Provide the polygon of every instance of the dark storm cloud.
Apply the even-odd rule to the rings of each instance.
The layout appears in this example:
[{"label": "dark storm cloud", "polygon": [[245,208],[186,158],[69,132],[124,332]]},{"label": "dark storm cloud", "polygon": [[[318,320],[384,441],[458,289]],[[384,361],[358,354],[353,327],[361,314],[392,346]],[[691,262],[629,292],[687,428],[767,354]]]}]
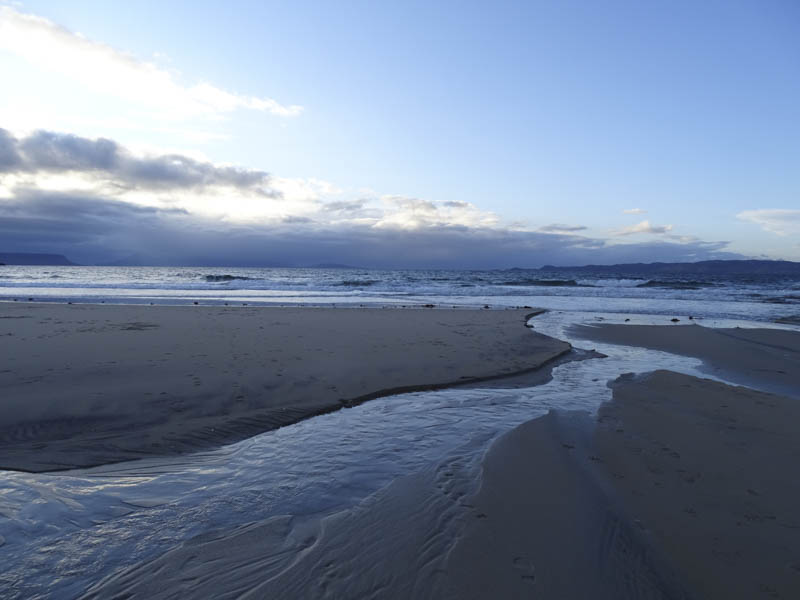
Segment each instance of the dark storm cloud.
[{"label": "dark storm cloud", "polygon": [[177,209],[163,210],[85,195],[20,190],[12,200],[0,200],[0,238],[3,248],[13,247],[21,251],[35,251],[39,248],[70,248],[81,252],[86,248],[95,248],[100,252],[113,249],[116,236],[130,230],[153,228],[159,229],[166,220],[178,221],[177,217],[188,217],[185,211]]},{"label": "dark storm cloud", "polygon": [[38,131],[30,136],[16,142],[17,147],[20,154],[24,158],[25,166],[33,170],[48,170],[57,171],[72,170],[81,171],[94,170],[110,172],[117,168],[120,161],[120,153],[118,145],[113,141],[101,138],[93,140],[72,135],[55,133],[44,131]]},{"label": "dark storm cloud", "polygon": [[199,217],[180,210],[163,210],[95,196],[20,190],[12,200],[0,200],[0,236],[3,251],[63,253],[73,260],[86,264],[101,264],[130,258],[139,264],[206,265],[304,265],[325,262],[338,262],[368,267],[443,268],[493,268],[625,262],[679,261],[739,257],[723,251],[727,243],[690,242],[682,244],[666,242],[616,245],[576,235],[530,232],[458,226],[434,226],[410,231],[354,225],[339,226],[321,225],[306,220],[267,225],[237,226]]},{"label": "dark storm cloud", "polygon": [[177,154],[173,154],[142,158],[134,156],[114,141],[102,138],[90,139],[73,135],[44,131],[38,131],[25,138],[18,139],[10,135],[6,130],[0,129],[0,173],[19,172],[63,172],[68,171],[88,173],[111,180],[124,187],[152,189],[197,188],[214,185],[230,186],[253,191],[271,196],[278,195],[268,189],[269,175],[262,171],[218,166]]}]

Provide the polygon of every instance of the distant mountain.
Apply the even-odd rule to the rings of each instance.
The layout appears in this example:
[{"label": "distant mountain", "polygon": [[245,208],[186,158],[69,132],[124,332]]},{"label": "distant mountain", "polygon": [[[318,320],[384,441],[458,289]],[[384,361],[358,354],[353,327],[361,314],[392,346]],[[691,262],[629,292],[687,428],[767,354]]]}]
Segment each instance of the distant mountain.
[{"label": "distant mountain", "polygon": [[48,266],[72,266],[77,265],[64,256],[59,254],[20,253],[4,253],[0,252],[0,263],[4,263],[7,265]]},{"label": "distant mountain", "polygon": [[560,267],[549,265],[533,270],[582,273],[586,272],[622,275],[672,275],[676,276],[689,275],[717,275],[721,276],[742,275],[777,275],[800,276],[800,262],[772,260],[711,260],[691,263],[633,263],[609,265],[595,265]]}]

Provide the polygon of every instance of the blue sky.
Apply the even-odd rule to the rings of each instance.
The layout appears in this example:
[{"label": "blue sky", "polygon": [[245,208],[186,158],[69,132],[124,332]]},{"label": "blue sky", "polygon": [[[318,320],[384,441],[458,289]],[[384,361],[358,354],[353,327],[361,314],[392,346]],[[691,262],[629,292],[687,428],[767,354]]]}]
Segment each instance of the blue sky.
[{"label": "blue sky", "polygon": [[[0,64],[8,90],[0,101],[0,125],[16,143],[26,166],[0,175],[0,225],[15,218],[4,237],[27,250],[38,244],[51,250],[65,241],[22,230],[21,219],[38,220],[31,207],[84,198],[158,210],[158,229],[236,234],[314,240],[342,237],[357,260],[360,239],[367,254],[378,236],[400,254],[425,235],[433,263],[467,267],[480,260],[462,249],[470,240],[485,245],[485,266],[512,266],[522,262],[612,262],[618,259],[688,260],[737,254],[800,260],[800,5],[793,2],[652,2],[392,3],[140,2],[27,2],[5,5]],[[38,130],[54,133],[63,152],[71,138],[89,141],[105,137],[136,158],[181,155],[203,164],[269,173],[270,205],[258,190],[219,183],[181,188],[127,179],[119,186],[120,171],[48,164],[24,154],[23,142]],[[95,256],[147,255],[148,237],[128,235],[125,244],[88,237],[71,249],[90,261]],[[292,244],[287,241],[279,261],[291,263]],[[326,257],[337,244],[319,249]],[[186,212],[177,224],[174,210]]]}]

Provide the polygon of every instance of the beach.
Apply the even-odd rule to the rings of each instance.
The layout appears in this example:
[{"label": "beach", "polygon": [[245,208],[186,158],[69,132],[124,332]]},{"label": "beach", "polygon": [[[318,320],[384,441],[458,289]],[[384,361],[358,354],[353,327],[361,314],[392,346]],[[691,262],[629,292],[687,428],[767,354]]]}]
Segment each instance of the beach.
[{"label": "beach", "polygon": [[800,118],[800,10],[797,2],[491,2],[73,2],[0,0],[0,357],[0,600],[800,600]]},{"label": "beach", "polygon": [[[594,423],[582,415],[551,414],[521,426],[497,442],[484,463],[484,484],[474,503],[486,518],[469,523],[451,556],[458,573],[455,597],[486,598],[498,580],[510,586],[504,597],[525,597],[526,585],[549,598],[788,598],[800,595],[800,484],[794,474],[800,449],[797,433],[800,411],[796,400],[665,371],[615,380],[613,401],[602,406]],[[520,565],[531,567],[527,582]],[[489,568],[474,569],[479,562]]]},{"label": "beach", "polygon": [[[284,517],[187,542],[154,560],[120,572],[89,590],[88,599],[124,594],[132,598],[203,597],[210,589],[217,595],[320,597],[429,598],[790,598],[800,594],[800,482],[793,476],[800,452],[800,407],[795,399],[663,370],[622,376],[611,383],[614,397],[595,414],[555,411],[522,424],[494,442],[481,463],[479,487],[471,488],[448,464],[394,482],[357,506],[316,522]],[[745,335],[746,342],[794,344],[800,334],[759,330]],[[669,327],[647,329],[647,339],[657,340]],[[717,332],[699,328],[691,334],[714,338]],[[797,352],[788,352],[786,360],[798,366]]]},{"label": "beach", "polygon": [[0,337],[3,341],[0,387],[3,391],[3,410],[0,419],[0,468],[38,472],[84,467],[151,456],[183,453],[213,447],[380,396],[483,380],[531,371],[570,350],[569,344],[533,333],[523,326],[532,309],[500,310],[313,308],[76,305],[0,302]]},{"label": "beach", "polygon": [[[207,465],[193,454],[298,422],[334,411],[381,397],[388,403],[417,401],[424,412],[425,398],[398,392],[455,388],[477,395],[478,408],[469,409],[451,394],[435,410],[480,420],[480,402],[498,402],[500,388],[544,389],[553,365],[569,372],[579,359],[594,365],[592,380],[611,393],[594,411],[553,409],[498,436],[476,456],[471,445],[394,479],[350,505],[327,511],[274,512],[262,519],[239,517],[235,526],[210,526],[171,541],[166,528],[158,550],[131,561],[111,554],[101,576],[78,588],[80,597],[175,598],[234,597],[395,598],[788,598],[800,595],[800,486],[794,474],[800,454],[798,388],[800,331],[614,324],[573,326],[572,344],[589,349],[593,340],[697,357],[704,362],[695,375],[661,369],[655,353],[651,371],[613,375],[601,353],[577,354],[570,344],[535,332],[536,310],[140,306],[0,303],[0,328],[5,348],[3,434],[0,452],[4,468],[33,472],[102,465],[109,467],[65,472],[64,483],[96,487],[97,480],[127,487],[151,478],[159,495],[150,497],[111,496],[110,515],[95,517],[100,527],[124,526],[124,519],[169,505],[181,487],[160,475],[193,465],[212,475],[228,459],[215,453]],[[88,496],[78,491],[62,500],[41,493],[44,515],[59,514]],[[358,434],[339,429],[322,452],[340,452],[339,435],[359,447]],[[244,495],[257,492],[250,479],[229,482]],[[410,432],[397,410],[377,412]],[[57,476],[44,473],[35,485],[57,485]],[[346,479],[322,476],[323,486],[348,484]]]},{"label": "beach", "polygon": [[[583,414],[552,413],[523,425],[501,438],[488,453],[483,469],[483,486],[474,503],[486,518],[469,523],[451,555],[458,572],[455,597],[486,598],[499,579],[511,587],[503,597],[526,597],[526,583],[546,597],[649,598],[786,598],[800,595],[800,483],[794,474],[800,454],[800,403],[800,332],[769,329],[714,329],[698,326],[649,326],[601,324],[572,328],[584,339],[651,348],[701,358],[704,371],[788,393],[788,397],[663,370],[625,375],[612,382],[613,400],[602,405],[594,420]],[[494,575],[473,569],[477,562],[489,566]],[[530,566],[527,578],[519,565]]]}]

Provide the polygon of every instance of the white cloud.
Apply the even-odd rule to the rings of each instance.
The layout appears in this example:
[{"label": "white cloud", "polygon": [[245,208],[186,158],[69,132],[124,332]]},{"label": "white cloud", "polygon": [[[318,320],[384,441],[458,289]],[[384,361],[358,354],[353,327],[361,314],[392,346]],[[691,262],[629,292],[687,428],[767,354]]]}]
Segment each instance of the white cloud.
[{"label": "white cloud", "polygon": [[759,209],[743,211],[736,215],[738,219],[759,225],[766,231],[780,235],[800,234],[800,210],[792,209]]},{"label": "white cloud", "polygon": [[290,178],[270,176],[267,172],[211,162],[201,156],[194,158],[178,152],[163,153],[151,147],[144,152],[136,152],[109,139],[84,137],[41,130],[19,138],[0,127],[0,198],[12,198],[20,193],[37,193],[80,194],[157,209],[179,209],[204,217],[242,224],[267,224],[272,223],[350,226],[356,225],[375,229],[413,231],[431,228],[497,228],[501,220],[493,213],[481,210],[471,203],[460,201],[437,202],[401,196],[356,196],[328,181],[315,178]]},{"label": "white cloud", "polygon": [[622,229],[615,232],[615,235],[621,236],[644,233],[645,234],[663,234],[672,230],[672,225],[657,226],[652,224],[647,220],[645,220],[633,225]]},{"label": "white cloud", "polygon": [[42,68],[68,77],[96,92],[116,96],[135,103],[141,108],[160,113],[171,118],[183,118],[201,116],[214,117],[240,109],[261,111],[283,117],[296,116],[302,112],[302,107],[297,105],[284,105],[271,98],[264,98],[233,93],[204,82],[188,86],[178,82],[174,74],[150,62],[144,61],[107,45],[90,40],[80,34],[72,32],[42,17],[22,13],[10,7],[0,7],[0,48],[21,57]]},{"label": "white cloud", "polygon": [[622,210],[623,214],[632,214],[634,215],[645,214],[647,211],[643,209],[639,208],[631,208],[633,209],[628,209]]},{"label": "white cloud", "polygon": [[270,186],[279,191],[284,198],[301,201],[319,201],[324,197],[331,197],[341,195],[344,191],[332,183],[327,181],[316,178],[292,178],[272,177]]},{"label": "white cloud", "polygon": [[467,202],[455,201],[436,203],[426,200],[401,196],[382,196],[381,201],[382,214],[373,224],[374,228],[387,229],[414,230],[442,227],[489,228],[498,227],[500,220],[494,213],[480,210],[472,204]]}]

